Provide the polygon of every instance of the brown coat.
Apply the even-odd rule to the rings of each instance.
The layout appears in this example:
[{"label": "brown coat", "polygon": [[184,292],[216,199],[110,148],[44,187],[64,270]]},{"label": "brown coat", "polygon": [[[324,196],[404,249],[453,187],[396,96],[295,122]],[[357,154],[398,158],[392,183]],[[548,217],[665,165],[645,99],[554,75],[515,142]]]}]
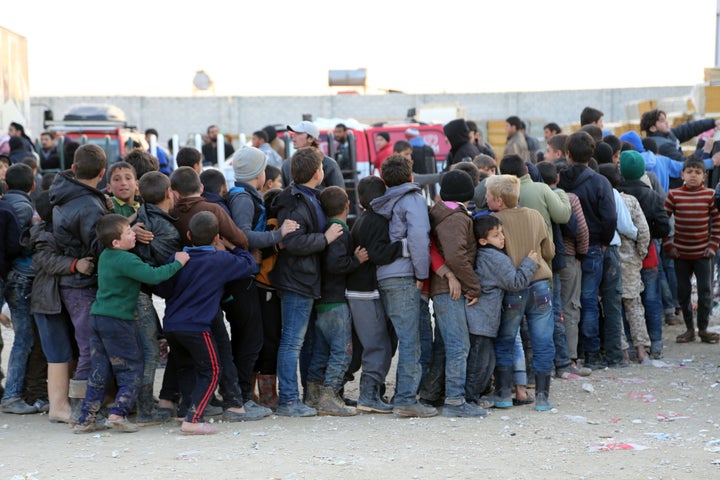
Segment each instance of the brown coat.
[{"label": "brown coat", "polygon": [[214,214],[218,219],[220,236],[224,238],[236,246],[244,249],[248,249],[248,239],[244,232],[238,228],[226,211],[219,205],[209,202],[200,196],[182,198],[176,201],[175,206],[170,210],[169,214],[178,219],[175,224],[180,234],[183,246],[192,246],[187,235],[189,228],[190,219],[197,213],[203,211],[209,211]]},{"label": "brown coat", "polygon": [[[438,250],[445,260],[445,265],[456,277],[461,284],[463,294],[468,294],[473,297],[479,296],[481,292],[480,284],[474,269],[477,246],[473,230],[473,222],[464,205],[460,204],[457,209],[452,210],[442,201],[435,204],[430,210],[431,233],[435,240]],[[447,279],[433,272],[431,279],[430,296],[449,293],[449,287]]]}]

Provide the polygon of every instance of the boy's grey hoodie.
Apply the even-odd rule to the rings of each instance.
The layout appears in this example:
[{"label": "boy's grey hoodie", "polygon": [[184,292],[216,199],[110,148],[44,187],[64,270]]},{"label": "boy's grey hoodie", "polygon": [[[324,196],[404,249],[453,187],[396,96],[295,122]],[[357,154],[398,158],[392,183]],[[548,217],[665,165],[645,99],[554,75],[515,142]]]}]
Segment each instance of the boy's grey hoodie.
[{"label": "boy's grey hoodie", "polygon": [[427,203],[420,193],[421,189],[417,184],[408,182],[400,185],[388,188],[384,195],[375,199],[371,203],[372,210],[389,220],[389,227],[390,243],[406,238],[409,257],[402,257],[387,265],[377,266],[377,281],[388,278],[407,277],[414,277],[418,280],[424,280],[429,277],[430,267],[429,238],[430,226]]}]

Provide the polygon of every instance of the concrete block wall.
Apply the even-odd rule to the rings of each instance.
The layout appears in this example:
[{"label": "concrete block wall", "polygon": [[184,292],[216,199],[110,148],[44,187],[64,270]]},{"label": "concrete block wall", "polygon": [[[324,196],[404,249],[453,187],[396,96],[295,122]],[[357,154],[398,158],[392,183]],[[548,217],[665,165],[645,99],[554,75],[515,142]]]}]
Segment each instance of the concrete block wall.
[{"label": "concrete block wall", "polygon": [[465,110],[466,118],[482,122],[492,119],[503,119],[511,115],[518,115],[531,125],[530,134],[542,137],[542,126],[550,121],[565,125],[578,122],[580,111],[586,106],[592,106],[604,112],[606,122],[625,122],[625,104],[632,101],[687,96],[692,93],[692,86],[674,86],[625,89],[585,90],[538,92],[514,92],[466,94],[414,94],[306,96],[228,97],[199,96],[193,97],[150,97],[128,96],[88,97],[32,97],[30,130],[34,140],[42,131],[43,110],[50,107],[58,121],[71,106],[80,103],[111,103],[125,111],[129,123],[141,130],[152,127],[159,131],[161,145],[165,145],[172,134],[179,134],[181,146],[196,133],[204,133],[209,125],[218,124],[223,132],[235,135],[242,133],[248,135],[268,124],[284,124],[299,122],[304,114],[312,114],[314,118],[353,118],[364,123],[404,119],[408,109],[429,104],[456,104]]}]

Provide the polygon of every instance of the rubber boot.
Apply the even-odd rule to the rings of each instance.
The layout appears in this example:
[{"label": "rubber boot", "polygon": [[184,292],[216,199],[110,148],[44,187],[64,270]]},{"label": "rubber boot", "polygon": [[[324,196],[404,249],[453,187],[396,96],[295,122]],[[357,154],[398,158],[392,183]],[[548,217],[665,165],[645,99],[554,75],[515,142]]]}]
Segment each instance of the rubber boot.
[{"label": "rubber boot", "polygon": [[69,388],[68,393],[71,409],[71,414],[70,421],[71,425],[76,425],[82,413],[82,404],[85,397],[87,386],[87,380],[71,380],[69,382]]},{"label": "rubber boot", "polygon": [[536,372],[535,375],[536,382],[535,405],[535,411],[547,411],[553,409],[553,404],[550,402],[549,393],[551,378],[551,372]]},{"label": "rubber boot", "polygon": [[71,414],[71,409],[68,398],[69,380],[69,363],[48,363],[48,377],[47,384],[50,407],[48,414],[50,422],[69,423]]},{"label": "rubber boot", "polygon": [[496,366],[494,374],[495,379],[494,404],[494,408],[508,408],[513,406],[512,398],[512,376],[513,374],[512,367],[502,366]]},{"label": "rubber boot", "polygon": [[317,414],[321,416],[325,415],[332,416],[352,416],[357,415],[357,408],[346,406],[344,402],[332,387],[322,386],[320,389],[321,395],[318,401]]},{"label": "rubber boot", "polygon": [[307,406],[311,408],[317,408],[318,403],[322,394],[322,390],[323,386],[321,382],[312,382],[308,381],[306,384],[306,391],[305,398],[303,403]]},{"label": "rubber boot", "polygon": [[170,418],[170,412],[166,410],[159,410],[155,404],[153,397],[153,384],[147,384],[141,386],[137,401],[137,407],[136,424],[141,427],[162,424]]},{"label": "rubber boot", "polygon": [[278,404],[277,383],[277,375],[265,375],[259,374],[257,378],[259,394],[257,403],[267,408],[274,410],[276,409]]},{"label": "rubber boot", "polygon": [[374,379],[367,375],[362,374],[360,380],[360,392],[357,404],[357,409],[361,411],[367,412],[388,414],[392,413],[393,406],[384,402],[380,395],[380,386]]}]

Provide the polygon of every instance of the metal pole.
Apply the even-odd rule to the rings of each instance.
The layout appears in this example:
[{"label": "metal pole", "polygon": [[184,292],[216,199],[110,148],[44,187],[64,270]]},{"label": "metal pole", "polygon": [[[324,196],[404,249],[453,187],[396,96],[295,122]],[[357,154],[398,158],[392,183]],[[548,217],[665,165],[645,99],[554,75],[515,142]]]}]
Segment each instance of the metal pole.
[{"label": "metal pole", "polygon": [[716,17],[716,40],[715,61],[715,67],[720,69],[720,0],[717,0]]}]

